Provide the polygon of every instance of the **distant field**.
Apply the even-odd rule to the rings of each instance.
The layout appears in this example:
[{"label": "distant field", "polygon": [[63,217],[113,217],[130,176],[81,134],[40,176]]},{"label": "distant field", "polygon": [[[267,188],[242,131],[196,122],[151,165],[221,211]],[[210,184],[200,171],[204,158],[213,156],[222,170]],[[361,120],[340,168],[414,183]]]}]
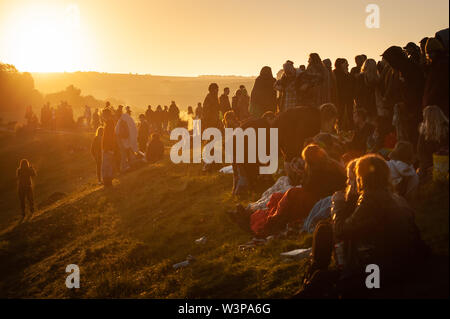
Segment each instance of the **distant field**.
[{"label": "distant field", "polygon": [[177,104],[181,109],[186,109],[190,105],[195,107],[199,101],[202,103],[208,91],[208,85],[212,82],[217,82],[221,92],[225,86],[230,87],[232,94],[238,89],[241,84],[245,85],[250,95],[255,78],[247,77],[208,76],[192,77],[158,76],[146,75],[122,74],[114,74],[91,72],[77,72],[73,73],[32,73],[34,80],[36,89],[46,94],[64,90],[67,86],[72,85],[82,90],[84,95],[92,95],[99,99],[115,98],[123,101],[128,105],[133,106],[142,110],[149,104],[155,107],[159,104],[168,106],[173,99]]},{"label": "distant field", "polygon": [[[147,166],[119,177],[112,190],[105,190],[95,184],[95,167],[89,152],[91,136],[87,134],[39,135],[20,139],[9,133],[0,133],[0,166],[2,170],[0,205],[0,297],[83,298],[135,297],[154,298],[288,298],[299,288],[306,261],[284,260],[279,254],[292,249],[311,247],[311,235],[274,240],[252,251],[239,251],[238,246],[250,240],[251,236],[229,221],[225,212],[233,208],[237,202],[231,195],[232,176],[217,173],[203,174],[199,164],[172,164],[168,157],[160,163]],[[426,297],[448,297],[448,184],[435,186],[430,185],[423,189],[416,218],[425,238],[433,247],[435,255],[430,262],[430,269],[426,269],[401,290],[400,296]],[[20,213],[16,195],[14,174],[19,158],[28,157],[36,167],[38,175],[35,180],[36,203],[41,203],[54,192],[62,192],[67,195],[59,201],[40,209],[31,220],[17,226],[16,222]],[[69,290],[65,286],[65,267],[69,264],[78,264],[81,271],[81,288]],[[173,270],[172,264],[185,260],[189,254],[197,260],[185,269]],[[196,244],[194,240],[203,236],[208,237],[205,244]],[[260,193],[254,193],[250,198],[257,199]]]}]

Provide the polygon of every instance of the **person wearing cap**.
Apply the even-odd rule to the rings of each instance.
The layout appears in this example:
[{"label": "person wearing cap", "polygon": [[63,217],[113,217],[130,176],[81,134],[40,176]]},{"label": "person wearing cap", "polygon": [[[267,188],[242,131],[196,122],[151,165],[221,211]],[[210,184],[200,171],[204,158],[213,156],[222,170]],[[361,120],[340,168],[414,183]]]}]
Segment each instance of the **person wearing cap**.
[{"label": "person wearing cap", "polygon": [[404,141],[400,141],[396,143],[394,150],[387,156],[391,159],[387,162],[390,170],[391,182],[396,193],[406,199],[410,202],[415,199],[419,183],[419,177],[416,172],[413,165],[414,157],[414,148],[411,143]]},{"label": "person wearing cap", "polygon": [[381,55],[393,69],[400,72],[401,79],[403,80],[400,89],[404,107],[403,118],[399,120],[406,125],[406,137],[413,145],[417,143],[418,135],[418,125],[422,118],[422,100],[424,88],[424,76],[420,66],[410,61],[401,47],[395,46],[391,46]]},{"label": "person wearing cap", "polygon": [[434,38],[428,38],[425,48],[427,58],[430,62],[425,84],[424,92],[422,102],[422,106],[425,107],[429,105],[436,105],[440,107],[444,114],[448,117],[449,115],[449,75],[448,70],[449,66],[448,55],[445,50],[440,41]]}]

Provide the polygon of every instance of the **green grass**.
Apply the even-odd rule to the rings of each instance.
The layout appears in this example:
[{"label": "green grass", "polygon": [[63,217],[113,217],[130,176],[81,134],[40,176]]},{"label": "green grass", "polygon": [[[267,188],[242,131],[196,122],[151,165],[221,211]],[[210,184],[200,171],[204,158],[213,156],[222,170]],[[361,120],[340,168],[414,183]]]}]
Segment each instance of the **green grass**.
[{"label": "green grass", "polygon": [[[1,198],[0,237],[0,297],[53,298],[128,298],[133,297],[158,298],[286,298],[298,290],[303,273],[305,261],[284,260],[279,253],[296,248],[311,247],[311,235],[300,238],[277,239],[251,251],[239,251],[239,246],[252,238],[229,220],[225,213],[239,203],[231,195],[232,176],[215,173],[203,174],[199,164],[172,164],[168,156],[160,163],[147,166],[118,178],[113,189],[105,190],[95,184],[95,165],[89,153],[90,135],[58,135],[43,134],[21,139],[7,133],[0,133],[0,166],[4,177],[0,183]],[[448,184],[439,187],[431,186],[422,192],[421,205],[416,217],[426,240],[431,243],[436,255],[448,257]],[[16,226],[20,213],[15,187],[15,168],[22,157],[28,158],[35,164],[38,174],[35,180],[36,203],[42,202],[54,192],[63,192],[68,195],[61,200],[36,212],[33,219]],[[77,264],[81,271],[80,289],[67,289],[65,267],[69,264]],[[189,267],[173,270],[172,264],[185,260],[189,254],[197,259]],[[207,243],[200,245],[194,243],[195,239],[207,235]],[[249,199],[256,199],[260,194],[255,192]]]}]

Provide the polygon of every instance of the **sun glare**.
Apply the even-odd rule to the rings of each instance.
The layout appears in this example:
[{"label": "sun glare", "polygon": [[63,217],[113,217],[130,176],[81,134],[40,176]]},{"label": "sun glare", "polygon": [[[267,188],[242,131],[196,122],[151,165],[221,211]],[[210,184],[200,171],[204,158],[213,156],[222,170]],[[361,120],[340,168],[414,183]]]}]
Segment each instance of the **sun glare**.
[{"label": "sun glare", "polygon": [[77,5],[74,4],[64,7],[29,6],[20,10],[14,22],[10,24],[9,34],[10,44],[10,54],[15,57],[15,64],[18,69],[22,71],[37,72],[50,72],[75,71],[80,67],[81,34],[79,9]]}]

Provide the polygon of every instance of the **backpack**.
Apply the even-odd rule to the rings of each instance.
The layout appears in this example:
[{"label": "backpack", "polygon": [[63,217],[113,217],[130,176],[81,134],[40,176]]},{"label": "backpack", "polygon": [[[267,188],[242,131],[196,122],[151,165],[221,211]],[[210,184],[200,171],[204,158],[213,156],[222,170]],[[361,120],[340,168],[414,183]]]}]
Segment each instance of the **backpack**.
[{"label": "backpack", "polygon": [[119,137],[123,139],[127,139],[129,136],[129,129],[127,124],[124,120],[120,120],[119,123],[119,129],[118,133]]}]

